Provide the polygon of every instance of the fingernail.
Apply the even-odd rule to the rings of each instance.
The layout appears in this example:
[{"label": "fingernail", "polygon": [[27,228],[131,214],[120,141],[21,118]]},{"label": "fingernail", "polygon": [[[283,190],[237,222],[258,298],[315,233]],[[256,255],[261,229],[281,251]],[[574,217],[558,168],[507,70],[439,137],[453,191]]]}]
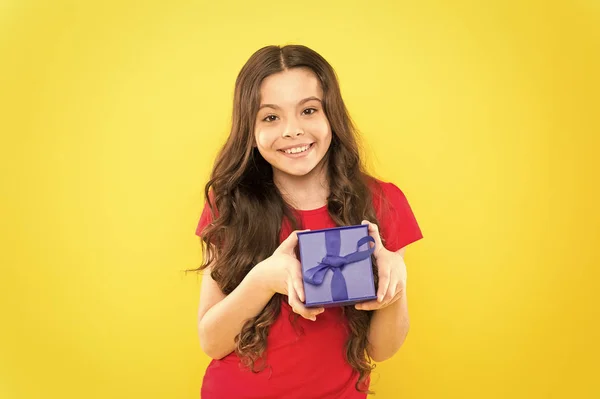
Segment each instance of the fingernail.
[{"label": "fingernail", "polygon": [[382,302],[383,298],[383,296],[378,296],[378,302]]}]

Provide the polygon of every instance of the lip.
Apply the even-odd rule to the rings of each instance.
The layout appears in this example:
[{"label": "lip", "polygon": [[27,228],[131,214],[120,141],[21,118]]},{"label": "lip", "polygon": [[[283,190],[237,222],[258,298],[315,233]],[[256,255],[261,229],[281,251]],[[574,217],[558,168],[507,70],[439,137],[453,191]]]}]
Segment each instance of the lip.
[{"label": "lip", "polygon": [[[311,152],[313,148],[315,143],[314,142],[312,143],[300,144],[282,149],[278,150],[278,152],[280,152],[285,156],[291,158],[301,158],[306,156]],[[299,153],[297,153],[289,154],[285,152],[286,149],[295,148],[301,147],[307,145],[311,146],[306,151]]]},{"label": "lip", "polygon": [[295,145],[282,148],[279,149],[279,151],[283,151],[294,148],[302,147],[307,145],[311,145],[315,143],[314,142],[310,142],[308,143],[299,143]]}]

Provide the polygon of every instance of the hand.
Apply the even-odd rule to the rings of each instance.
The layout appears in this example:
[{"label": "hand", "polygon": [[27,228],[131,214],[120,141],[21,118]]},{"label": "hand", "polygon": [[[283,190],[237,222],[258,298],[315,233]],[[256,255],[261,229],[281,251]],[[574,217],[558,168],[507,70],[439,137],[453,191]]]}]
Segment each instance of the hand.
[{"label": "hand", "polygon": [[305,300],[304,288],[301,269],[301,264],[296,256],[295,249],[298,243],[297,231],[294,231],[285,239],[275,251],[272,256],[257,265],[254,269],[259,268],[261,277],[268,289],[275,293],[287,295],[289,304],[294,312],[307,319],[315,321],[317,315],[323,312],[325,308],[306,308],[303,303]]},{"label": "hand", "polygon": [[398,300],[405,290],[407,277],[406,267],[403,257],[398,253],[389,251],[383,246],[377,225],[373,224],[365,220],[361,224],[368,224],[369,235],[375,239],[375,247],[374,256],[377,262],[378,273],[379,281],[377,295],[377,299],[361,303],[355,305],[355,308],[361,310],[373,310],[385,308]]}]

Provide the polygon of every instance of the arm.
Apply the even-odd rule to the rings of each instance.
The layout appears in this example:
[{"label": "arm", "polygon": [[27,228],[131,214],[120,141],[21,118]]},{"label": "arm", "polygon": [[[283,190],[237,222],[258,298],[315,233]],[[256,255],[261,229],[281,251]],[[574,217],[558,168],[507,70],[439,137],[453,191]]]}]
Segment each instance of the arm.
[{"label": "arm", "polygon": [[374,254],[377,261],[379,279],[377,299],[355,305],[358,310],[375,310],[369,326],[367,351],[370,357],[377,362],[387,360],[397,352],[404,342],[409,330],[409,319],[406,292],[406,283],[407,277],[406,266],[404,262],[405,247],[395,252],[388,251],[382,243],[378,227],[367,221],[362,222],[369,225],[369,234],[375,239],[376,247]]},{"label": "arm", "polygon": [[[369,344],[367,350],[370,356],[374,361],[379,362],[386,360],[393,356],[400,348],[404,342],[408,333],[410,324],[407,302],[406,289],[406,287],[396,295],[397,299],[391,305],[375,310],[370,326],[368,337]],[[404,255],[405,247],[395,253]]]},{"label": "arm", "polygon": [[[422,238],[422,233],[406,197],[400,189],[392,183],[382,185],[382,196],[380,197],[379,218],[384,235],[388,238],[388,242],[393,251],[388,250],[382,243],[378,226],[369,223],[369,234],[375,238],[376,244],[375,257],[377,261],[379,278],[378,293],[378,300],[363,304],[359,309],[374,310],[368,333],[368,342],[367,350],[373,361],[380,362],[390,358],[397,352],[404,343],[408,333],[410,324],[406,292],[407,272],[404,260],[406,246]],[[382,206],[384,197],[387,198],[388,207]]]},{"label": "arm", "polygon": [[202,350],[210,357],[216,359],[222,358],[235,350],[235,338],[240,332],[244,323],[249,319],[259,314],[273,296],[274,292],[267,289],[257,276],[258,264],[229,295],[225,296],[210,275],[210,268],[206,269],[203,276],[200,297],[198,333]]},{"label": "arm", "polygon": [[306,308],[301,302],[304,298],[300,263],[296,257],[294,250],[298,242],[297,233],[293,231],[288,238],[282,242],[273,255],[255,266],[229,295],[225,296],[210,275],[210,267],[206,269],[202,282],[199,311],[199,322],[198,327],[201,346],[204,352],[212,358],[219,359],[234,351],[236,346],[235,338],[240,332],[245,322],[260,313],[275,293],[279,293],[288,296],[288,301],[293,311],[308,319],[315,320],[316,316],[322,312],[323,308]]}]

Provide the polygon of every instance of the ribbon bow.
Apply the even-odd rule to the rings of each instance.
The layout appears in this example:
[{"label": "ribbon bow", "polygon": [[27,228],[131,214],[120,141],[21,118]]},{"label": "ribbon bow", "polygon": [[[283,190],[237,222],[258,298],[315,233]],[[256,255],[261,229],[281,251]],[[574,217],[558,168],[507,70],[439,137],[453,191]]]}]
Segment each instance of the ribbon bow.
[{"label": "ribbon bow", "polygon": [[326,255],[319,265],[305,271],[303,280],[312,285],[321,285],[328,270],[330,269],[334,272],[331,283],[331,287],[332,297],[334,301],[343,301],[348,299],[348,293],[345,279],[342,273],[343,268],[348,264],[353,263],[369,258],[376,248],[372,247],[364,251],[359,251],[360,247],[369,242],[375,243],[374,237],[366,236],[360,239],[357,243],[357,251],[344,256],[339,256],[341,243],[340,230],[327,230],[325,233],[326,247]]}]

